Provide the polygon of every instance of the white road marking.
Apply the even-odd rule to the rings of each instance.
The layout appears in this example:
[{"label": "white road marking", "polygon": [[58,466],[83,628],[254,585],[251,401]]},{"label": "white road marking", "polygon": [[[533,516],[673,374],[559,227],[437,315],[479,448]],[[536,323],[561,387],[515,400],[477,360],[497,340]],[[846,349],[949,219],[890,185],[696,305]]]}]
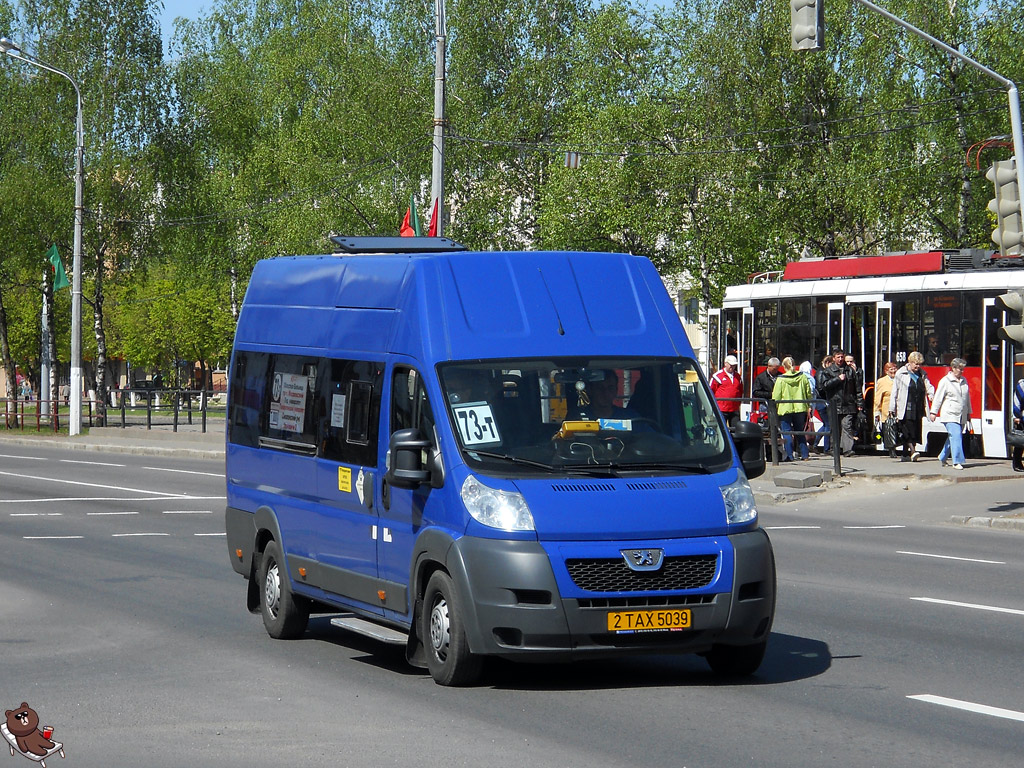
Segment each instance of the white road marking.
[{"label": "white road marking", "polygon": [[195,471],[156,467],[145,466],[143,468],[148,470],[199,475],[213,477],[224,477],[224,473],[215,473]]},{"label": "white road marking", "polygon": [[110,512],[87,512],[86,515],[89,516],[100,516],[123,515],[136,515],[139,513],[136,511],[112,511]]},{"label": "white road marking", "polygon": [[904,525],[891,524],[889,525],[875,525],[853,526],[843,526],[844,529],[856,530],[893,529],[901,529],[907,527]]},{"label": "white road marking", "polygon": [[995,707],[986,705],[929,694],[922,694],[918,695],[908,695],[907,698],[928,703],[1001,718],[1024,722],[1024,712]]},{"label": "white road marking", "polygon": [[85,537],[78,535],[70,535],[68,536],[23,536],[23,539],[38,540],[66,539],[81,539]]},{"label": "white road marking", "polygon": [[988,564],[1006,564],[1005,561],[995,561],[983,559],[968,558],[937,554],[908,551],[897,551],[898,554],[926,557],[941,559]]},{"label": "white road marking", "polygon": [[48,459],[41,457],[24,456],[12,455],[0,454],[0,458],[20,459],[30,461],[47,461]]},{"label": "white road marking", "polygon": [[63,513],[55,512],[57,513],[10,513],[10,517],[35,516],[62,516]]},{"label": "white road marking", "polygon": [[144,532],[139,532],[137,533],[119,533],[111,534],[112,537],[130,537],[153,536],[170,536],[170,533]]},{"label": "white road marking", "polygon": [[19,504],[65,502],[98,502],[102,501],[121,502],[134,502],[138,503],[155,501],[208,500],[226,500],[226,496],[196,496],[185,494],[181,495],[157,496],[150,498],[124,497],[48,497],[33,499],[0,499],[0,503]]},{"label": "white road marking", "polygon": [[822,526],[814,525],[793,525],[789,526],[765,526],[765,530],[795,530],[816,529],[820,529]]},{"label": "white road marking", "polygon": [[94,466],[121,467],[125,467],[125,464],[101,462],[78,460],[68,460],[60,460],[61,463],[66,463],[87,465]]},{"label": "white road marking", "polygon": [[911,600],[943,605],[989,611],[1024,616],[1024,610],[977,604],[923,597],[910,597]]},{"label": "white road marking", "polygon": [[161,513],[170,515],[181,514],[212,514],[212,511],[208,510],[166,510]]},{"label": "white road marking", "polygon": [[214,533],[195,533],[194,536],[226,536],[226,532],[216,532]]},{"label": "white road marking", "polygon": [[173,498],[185,497],[185,494],[162,491],[155,491],[143,489],[115,486],[69,480],[60,478],[31,476],[20,473],[0,472],[0,475],[3,475],[27,479],[89,487],[123,491],[162,496]]}]

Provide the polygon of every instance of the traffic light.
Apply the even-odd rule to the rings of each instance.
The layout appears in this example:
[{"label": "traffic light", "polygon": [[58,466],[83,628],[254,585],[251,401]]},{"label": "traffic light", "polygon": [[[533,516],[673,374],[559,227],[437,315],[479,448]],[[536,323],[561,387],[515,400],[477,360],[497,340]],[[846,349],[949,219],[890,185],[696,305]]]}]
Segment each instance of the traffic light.
[{"label": "traffic light", "polygon": [[791,12],[791,50],[820,50],[824,44],[824,0],[790,0]]},{"label": "traffic light", "polygon": [[991,237],[998,246],[1002,255],[1021,255],[1024,250],[1024,230],[1022,226],[1020,192],[1018,188],[1015,159],[995,161],[985,177],[994,183],[995,197],[989,202],[988,209],[996,214],[997,222]]},{"label": "traffic light", "polygon": [[1008,323],[997,330],[997,335],[1001,340],[1013,343],[1024,350],[1024,291],[1012,291],[996,297],[996,305],[1002,309],[1017,314],[1017,323]]}]

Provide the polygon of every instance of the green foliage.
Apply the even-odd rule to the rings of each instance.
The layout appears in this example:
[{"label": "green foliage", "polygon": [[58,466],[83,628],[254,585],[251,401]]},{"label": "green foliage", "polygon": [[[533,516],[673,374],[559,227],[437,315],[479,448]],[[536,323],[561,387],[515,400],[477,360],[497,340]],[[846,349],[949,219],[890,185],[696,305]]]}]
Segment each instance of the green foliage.
[{"label": "green foliage", "polygon": [[[985,164],[1008,151],[990,148],[979,170],[964,163],[971,144],[1009,131],[1005,93],[991,80],[854,3],[827,6],[825,51],[801,54],[790,51],[787,4],[736,0],[681,0],[664,5],[574,0],[451,0],[448,6],[446,179],[447,235],[476,248],[564,248],[632,251],[649,255],[664,274],[685,275],[706,301],[716,302],[725,286],[803,255],[830,256],[929,247],[989,247]],[[0,0],[0,32],[76,78],[82,87],[86,135],[85,315],[87,359],[127,358],[137,365],[170,368],[178,360],[224,361],[248,275],[258,258],[328,250],[328,234],[395,234],[411,193],[429,216],[435,42],[433,8],[420,0],[213,0],[201,19],[179,23],[168,57],[163,55],[155,0]],[[38,286],[50,242],[71,260],[75,96],[67,81],[2,58],[0,82],[0,280],[14,359],[30,367],[38,360]],[[1021,0],[970,0],[953,4],[895,0],[887,8],[1016,82],[1024,75],[1018,48],[1024,10]],[[61,350],[67,350],[67,291],[57,297],[56,320]],[[566,168],[568,151],[581,153],[580,168]]]}]

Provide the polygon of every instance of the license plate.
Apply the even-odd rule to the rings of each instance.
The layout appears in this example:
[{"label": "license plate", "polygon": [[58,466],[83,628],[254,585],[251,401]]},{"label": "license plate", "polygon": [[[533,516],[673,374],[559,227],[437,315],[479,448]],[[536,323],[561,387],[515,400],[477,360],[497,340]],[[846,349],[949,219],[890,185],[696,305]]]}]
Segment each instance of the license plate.
[{"label": "license plate", "polygon": [[691,628],[691,611],[687,609],[675,610],[616,611],[607,613],[607,628],[609,632],[668,631],[675,631]]}]

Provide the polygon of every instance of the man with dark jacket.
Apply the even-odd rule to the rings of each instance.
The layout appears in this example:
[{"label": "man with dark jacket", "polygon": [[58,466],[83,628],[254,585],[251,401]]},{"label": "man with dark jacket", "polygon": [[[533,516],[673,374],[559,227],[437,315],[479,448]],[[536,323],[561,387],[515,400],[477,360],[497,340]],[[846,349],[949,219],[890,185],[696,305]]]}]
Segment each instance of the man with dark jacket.
[{"label": "man with dark jacket", "polygon": [[833,362],[818,373],[818,395],[834,404],[841,423],[841,449],[844,456],[852,455],[854,442],[854,423],[858,410],[861,393],[856,372],[847,365],[844,351],[836,346],[833,350]]},{"label": "man with dark jacket", "polygon": [[776,380],[779,374],[779,368],[782,362],[776,357],[770,357],[767,361],[767,368],[754,379],[751,396],[755,401],[755,407],[759,405],[763,407],[765,402],[757,402],[771,399]]}]

